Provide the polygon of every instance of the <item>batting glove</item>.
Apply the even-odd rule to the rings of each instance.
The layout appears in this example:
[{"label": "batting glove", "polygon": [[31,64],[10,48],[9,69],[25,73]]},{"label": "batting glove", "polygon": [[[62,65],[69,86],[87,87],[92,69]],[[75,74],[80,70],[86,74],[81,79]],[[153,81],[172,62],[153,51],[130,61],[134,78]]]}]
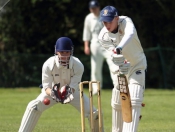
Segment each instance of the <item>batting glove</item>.
[{"label": "batting glove", "polygon": [[116,47],[115,52],[118,54],[122,54],[122,48],[120,47]]},{"label": "batting glove", "polygon": [[130,66],[130,62],[128,62],[124,63],[124,64],[119,66],[120,75],[121,74],[126,74],[124,75],[128,74],[128,73]]},{"label": "batting glove", "polygon": [[117,65],[118,66],[123,65],[125,59],[123,55],[119,54],[112,54],[112,57],[111,55],[113,63]]}]

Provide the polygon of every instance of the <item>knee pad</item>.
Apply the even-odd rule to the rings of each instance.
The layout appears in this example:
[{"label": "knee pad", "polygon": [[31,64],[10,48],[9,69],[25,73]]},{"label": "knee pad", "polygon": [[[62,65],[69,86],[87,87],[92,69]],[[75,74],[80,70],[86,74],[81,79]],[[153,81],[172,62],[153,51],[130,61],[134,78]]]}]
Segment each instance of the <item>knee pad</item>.
[{"label": "knee pad", "polygon": [[27,109],[33,111],[31,110],[35,110],[39,112],[43,112],[44,110],[43,103],[41,101],[37,100],[31,100],[33,101],[29,102],[29,105],[28,103]]},{"label": "knee pad", "polygon": [[111,105],[113,109],[121,109],[120,95],[120,91],[115,88],[113,88],[112,93]]},{"label": "knee pad", "polygon": [[112,108],[112,132],[121,132],[122,130],[123,123],[122,114],[121,108],[120,95],[120,91],[118,89],[114,88],[113,87],[112,94],[111,104]]},{"label": "knee pad", "polygon": [[129,84],[129,89],[130,93],[131,101],[132,106],[140,106],[140,108],[143,100],[144,89],[144,86],[142,86],[138,84]]}]

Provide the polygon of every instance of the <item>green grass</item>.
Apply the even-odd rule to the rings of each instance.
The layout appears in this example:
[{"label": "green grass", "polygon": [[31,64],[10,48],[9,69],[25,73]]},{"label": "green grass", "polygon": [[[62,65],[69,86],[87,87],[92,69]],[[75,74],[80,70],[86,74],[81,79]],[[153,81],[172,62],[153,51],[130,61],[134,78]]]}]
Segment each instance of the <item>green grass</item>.
[{"label": "green grass", "polygon": [[[159,90],[147,89],[145,92],[144,102],[146,105],[142,110],[142,118],[139,124],[138,132],[175,132],[175,99],[174,94],[175,96],[175,91],[165,90]],[[20,88],[12,89],[5,89],[1,88],[0,91],[0,128],[0,132],[17,132],[20,125],[21,119],[28,103],[30,101],[37,97],[40,92],[40,88],[28,88],[24,89]],[[34,132],[81,132],[81,127],[80,116],[79,112],[69,105],[63,105],[59,104],[52,107],[44,112],[43,113],[36,126]],[[104,116],[104,124],[105,132],[111,132],[111,108],[110,104],[111,94],[111,90],[102,90],[102,108]],[[86,127],[89,131],[87,119],[86,120]],[[94,98],[94,102],[96,106],[96,98]],[[87,94],[87,88],[86,91]]]}]

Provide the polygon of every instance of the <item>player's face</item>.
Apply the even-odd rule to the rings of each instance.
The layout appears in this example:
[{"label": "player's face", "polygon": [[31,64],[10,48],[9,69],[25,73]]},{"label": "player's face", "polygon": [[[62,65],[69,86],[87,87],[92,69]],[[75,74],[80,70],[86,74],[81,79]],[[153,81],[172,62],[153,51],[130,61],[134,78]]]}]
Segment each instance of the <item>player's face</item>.
[{"label": "player's face", "polygon": [[100,11],[100,7],[96,7],[92,8],[89,8],[90,12],[94,14],[95,16],[99,16]]},{"label": "player's face", "polygon": [[69,61],[71,53],[70,51],[59,51],[61,52],[57,52],[58,57],[59,59],[59,63],[64,66],[67,66],[69,63]]},{"label": "player's face", "polygon": [[111,32],[117,29],[118,25],[118,21],[119,17],[114,17],[114,19],[110,22],[103,22],[104,26],[106,27],[109,32]]}]

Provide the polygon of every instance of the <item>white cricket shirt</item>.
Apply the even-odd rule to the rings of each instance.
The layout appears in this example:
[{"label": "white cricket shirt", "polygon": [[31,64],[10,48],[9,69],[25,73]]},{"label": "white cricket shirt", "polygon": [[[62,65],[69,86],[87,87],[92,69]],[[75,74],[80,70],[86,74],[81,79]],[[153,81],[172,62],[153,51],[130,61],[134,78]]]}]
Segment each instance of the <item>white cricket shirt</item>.
[{"label": "white cricket shirt", "polygon": [[67,67],[62,66],[58,61],[58,57],[57,55],[52,57],[51,56],[48,60],[47,59],[43,65],[42,70],[42,79],[43,89],[50,88],[52,88],[54,84],[59,83],[60,83],[60,87],[61,87],[67,84],[72,88],[75,88],[73,89],[78,90],[79,86],[79,82],[81,82],[82,75],[84,71],[84,67],[83,65],[78,58],[72,56],[70,57],[69,66]]},{"label": "white cricket shirt", "polygon": [[98,43],[98,36],[100,32],[103,27],[103,26],[102,22],[99,21],[99,17],[96,17],[93,13],[89,13],[86,17],[84,22],[83,37],[83,41],[90,41],[92,43]]},{"label": "white cricket shirt", "polygon": [[107,50],[112,54],[113,54],[113,52],[112,50],[117,47],[117,46],[122,47],[122,54],[124,55],[125,59],[131,63],[131,66],[133,66],[137,64],[142,60],[145,58],[145,54],[144,54],[140,41],[138,37],[137,32],[134,25],[132,21],[129,17],[125,16],[119,16],[118,27],[118,32],[116,33],[112,33],[107,30],[104,26],[100,33],[98,37],[99,41],[102,46],[103,47]]}]

